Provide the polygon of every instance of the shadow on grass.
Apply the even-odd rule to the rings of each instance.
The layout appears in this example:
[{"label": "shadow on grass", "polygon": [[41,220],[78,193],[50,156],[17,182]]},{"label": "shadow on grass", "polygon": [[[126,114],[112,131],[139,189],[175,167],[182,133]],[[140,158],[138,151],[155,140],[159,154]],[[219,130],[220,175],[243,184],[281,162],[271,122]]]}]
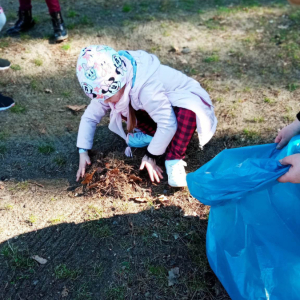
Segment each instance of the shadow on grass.
[{"label": "shadow on grass", "polygon": [[[107,219],[97,217],[79,224],[69,223],[60,224],[23,234],[4,242],[0,246],[0,299],[7,299],[77,299],[101,299],[105,300],[144,299],[230,299],[216,278],[209,266],[206,257],[205,240],[207,221],[194,217],[183,217],[182,207],[168,206],[157,209],[151,209],[135,214],[116,215]],[[168,271],[174,267],[179,267],[180,273],[178,283],[173,286],[168,286]],[[31,258],[34,254],[49,260],[46,264],[40,265]]]}]

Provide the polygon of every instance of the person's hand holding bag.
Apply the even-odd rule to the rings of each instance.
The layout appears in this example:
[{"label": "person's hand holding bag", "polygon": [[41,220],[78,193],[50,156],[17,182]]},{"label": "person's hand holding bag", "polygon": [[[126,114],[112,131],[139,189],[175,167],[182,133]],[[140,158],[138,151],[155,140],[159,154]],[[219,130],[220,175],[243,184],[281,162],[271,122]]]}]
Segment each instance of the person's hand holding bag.
[{"label": "person's hand holding bag", "polygon": [[281,130],[280,131],[275,139],[275,143],[278,143],[277,148],[277,149],[281,149],[289,142],[291,138],[300,133],[300,122],[297,120],[294,121],[294,122],[289,125],[285,127]]}]

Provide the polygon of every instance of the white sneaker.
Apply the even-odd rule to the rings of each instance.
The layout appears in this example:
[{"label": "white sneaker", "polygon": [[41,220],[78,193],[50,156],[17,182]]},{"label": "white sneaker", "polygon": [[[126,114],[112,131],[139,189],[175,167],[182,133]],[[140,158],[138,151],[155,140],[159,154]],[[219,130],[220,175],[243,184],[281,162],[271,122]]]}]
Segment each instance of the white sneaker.
[{"label": "white sneaker", "polygon": [[182,160],[166,160],[165,163],[166,169],[168,176],[168,184],[173,187],[183,187],[187,186],[186,177],[185,166],[187,166],[186,162]]},{"label": "white sneaker", "polygon": [[140,148],[141,148],[145,147],[149,145],[153,137],[150,136],[140,131],[139,131],[132,134],[128,134],[128,143],[127,143],[129,147]]}]

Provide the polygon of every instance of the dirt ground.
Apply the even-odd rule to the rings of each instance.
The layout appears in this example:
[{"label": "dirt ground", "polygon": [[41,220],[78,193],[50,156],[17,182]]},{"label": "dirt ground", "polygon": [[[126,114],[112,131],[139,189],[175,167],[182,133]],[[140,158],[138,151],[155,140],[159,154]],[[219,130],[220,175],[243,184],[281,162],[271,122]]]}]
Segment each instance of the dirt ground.
[{"label": "dirt ground", "polygon": [[[168,186],[166,175],[161,185],[150,185],[145,173],[136,171],[144,151],[136,149],[132,160],[123,156],[124,142],[107,129],[108,117],[99,124],[95,137],[93,167],[98,155],[124,167],[132,169],[143,181],[143,190],[137,190],[144,202],[120,195],[114,197],[99,191],[83,191],[81,185],[75,182],[78,160],[76,137],[82,112],[73,113],[66,105],[88,105],[88,99],[83,93],[76,79],[75,68],[77,57],[81,48],[90,44],[106,44],[118,49],[142,49],[156,54],[163,63],[175,68],[198,80],[211,96],[219,123],[216,135],[201,151],[195,135],[187,152],[188,173],[194,171],[211,159],[223,149],[272,142],[278,130],[292,121],[299,110],[300,40],[299,34],[300,12],[283,0],[212,0],[100,1],[60,1],[65,21],[69,29],[69,40],[61,44],[54,44],[51,38],[52,30],[45,2],[41,0],[33,1],[33,15],[37,24],[34,29],[15,38],[5,36],[5,31],[16,19],[17,1],[1,1],[8,20],[0,39],[0,56],[13,62],[11,69],[0,74],[0,91],[15,98],[16,105],[13,109],[0,113],[0,299],[10,300],[21,299],[166,299],[213,300],[230,299],[208,265],[205,252],[205,237],[209,208],[190,196],[186,189],[173,189]],[[179,267],[179,277],[173,286],[168,286],[168,271]],[[33,254],[48,260],[44,265],[32,259]]]}]

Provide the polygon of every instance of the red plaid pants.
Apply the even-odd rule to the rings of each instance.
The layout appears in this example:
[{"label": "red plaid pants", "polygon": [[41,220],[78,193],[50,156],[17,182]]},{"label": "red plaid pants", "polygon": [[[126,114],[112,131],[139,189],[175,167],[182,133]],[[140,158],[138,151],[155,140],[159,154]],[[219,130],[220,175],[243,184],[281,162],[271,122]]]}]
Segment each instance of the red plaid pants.
[{"label": "red plaid pants", "polygon": [[[61,11],[60,5],[58,0],[46,0],[47,5],[49,10],[49,13],[57,12]],[[31,0],[19,0],[20,8],[20,10],[30,10],[32,8],[31,4]]]},{"label": "red plaid pants", "polygon": [[[184,159],[187,147],[195,131],[196,127],[196,117],[195,113],[189,110],[183,108],[177,107],[173,107],[173,109],[177,119],[177,130],[166,151],[166,160]],[[142,131],[142,132],[151,136],[154,136],[157,128],[157,124],[153,121],[147,112],[140,110],[136,112],[137,124],[137,128]]]}]

